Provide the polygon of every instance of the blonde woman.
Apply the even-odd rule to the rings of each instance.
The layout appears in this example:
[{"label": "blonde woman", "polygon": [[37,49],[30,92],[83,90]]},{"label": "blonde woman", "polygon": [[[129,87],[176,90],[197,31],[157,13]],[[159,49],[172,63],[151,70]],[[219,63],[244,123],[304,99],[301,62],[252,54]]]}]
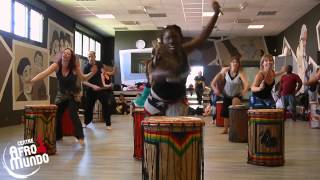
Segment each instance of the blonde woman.
[{"label": "blonde woman", "polygon": [[285,73],[285,67],[282,67],[281,71],[277,72],[274,71],[274,60],[272,55],[267,54],[263,56],[260,62],[260,70],[256,75],[253,83],[251,87],[252,95],[250,98],[250,107],[254,109],[265,108],[275,108],[275,102],[272,96],[271,92],[274,86],[276,77]]}]

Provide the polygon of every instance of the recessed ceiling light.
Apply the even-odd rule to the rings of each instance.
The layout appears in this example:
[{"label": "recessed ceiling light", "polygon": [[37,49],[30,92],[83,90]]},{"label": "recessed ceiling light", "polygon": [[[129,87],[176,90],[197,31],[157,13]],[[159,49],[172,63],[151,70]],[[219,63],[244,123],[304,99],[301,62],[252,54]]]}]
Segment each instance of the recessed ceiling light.
[{"label": "recessed ceiling light", "polygon": [[[202,16],[205,17],[210,17],[214,15],[216,13],[214,12],[202,12]],[[219,13],[219,16],[221,16],[221,13]]]},{"label": "recessed ceiling light", "polygon": [[97,17],[101,19],[115,19],[114,15],[110,14],[96,14]]},{"label": "recessed ceiling light", "polygon": [[248,29],[261,29],[265,26],[263,25],[250,25],[249,24]]},{"label": "recessed ceiling light", "polygon": [[214,12],[202,12],[202,16],[205,17],[210,17],[214,15],[216,13]]}]

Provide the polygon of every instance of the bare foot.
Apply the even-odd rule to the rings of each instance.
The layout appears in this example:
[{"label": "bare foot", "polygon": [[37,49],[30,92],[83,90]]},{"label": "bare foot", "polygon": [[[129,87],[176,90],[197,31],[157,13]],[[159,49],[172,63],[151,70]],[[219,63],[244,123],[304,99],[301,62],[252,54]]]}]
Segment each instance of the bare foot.
[{"label": "bare foot", "polygon": [[226,129],[224,129],[221,134],[228,134],[228,130]]},{"label": "bare foot", "polygon": [[108,127],[105,129],[110,130],[112,129],[111,126],[106,126]]},{"label": "bare foot", "polygon": [[82,145],[86,144],[84,143],[84,139],[78,139],[78,143],[81,145]]}]

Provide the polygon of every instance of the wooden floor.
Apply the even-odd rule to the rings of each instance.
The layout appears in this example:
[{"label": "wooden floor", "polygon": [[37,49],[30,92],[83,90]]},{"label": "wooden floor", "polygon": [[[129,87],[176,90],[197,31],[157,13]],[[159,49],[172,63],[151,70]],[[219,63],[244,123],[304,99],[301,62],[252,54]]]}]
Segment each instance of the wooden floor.
[{"label": "wooden floor", "polygon": [[[205,154],[205,179],[210,180],[214,179],[221,180],[228,179],[245,180],[269,179],[282,180],[290,180],[301,179],[308,180],[315,179],[320,180],[320,129],[309,129],[306,122],[300,121],[294,122],[288,119],[285,123],[285,165],[281,167],[266,167],[251,165],[247,164],[247,144],[243,143],[229,143],[227,135],[220,134],[222,129],[214,126],[209,123],[209,118],[207,116],[205,130],[205,142],[204,146]],[[59,141],[57,145],[58,154],[50,157],[50,163],[42,165],[40,171],[28,179],[47,180],[66,179],[123,180],[141,180],[141,162],[133,159],[133,142],[132,121],[130,116],[112,116],[112,130],[108,132],[105,128],[104,123],[96,123],[89,128],[85,128],[86,145],[82,147],[76,143],[73,137],[64,137],[63,141]],[[23,139],[23,125],[0,128],[0,155],[2,155],[5,146],[9,143],[15,143],[19,140]],[[1,165],[0,168],[0,180],[12,179]]]}]

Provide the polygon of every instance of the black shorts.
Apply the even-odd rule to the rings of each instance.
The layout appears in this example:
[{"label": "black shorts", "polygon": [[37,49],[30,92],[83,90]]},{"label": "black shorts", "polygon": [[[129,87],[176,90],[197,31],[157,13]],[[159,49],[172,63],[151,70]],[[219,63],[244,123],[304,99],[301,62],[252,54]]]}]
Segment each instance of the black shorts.
[{"label": "black shorts", "polygon": [[224,96],[223,99],[222,115],[222,117],[227,118],[229,118],[229,106],[232,105],[232,99],[236,97],[240,99],[241,101],[242,99],[243,98],[239,95],[231,97]]}]

